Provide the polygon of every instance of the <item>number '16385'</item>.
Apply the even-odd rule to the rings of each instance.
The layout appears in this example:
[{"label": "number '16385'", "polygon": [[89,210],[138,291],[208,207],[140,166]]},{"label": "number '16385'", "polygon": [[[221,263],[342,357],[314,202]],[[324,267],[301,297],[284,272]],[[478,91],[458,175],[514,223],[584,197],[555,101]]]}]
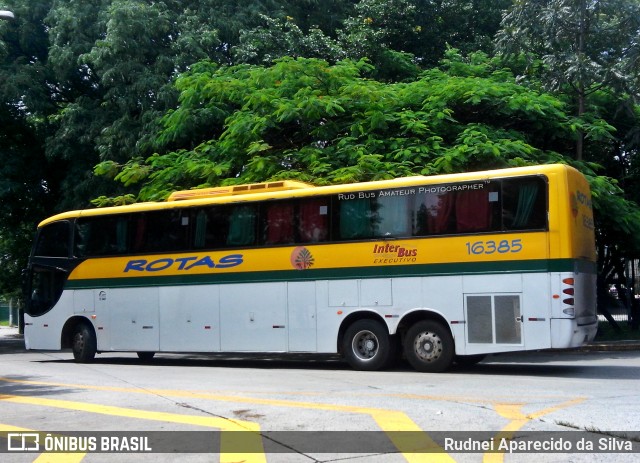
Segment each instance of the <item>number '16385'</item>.
[{"label": "number '16385'", "polygon": [[522,239],[514,239],[512,240],[506,240],[496,241],[490,240],[486,241],[466,242],[467,251],[469,255],[473,254],[477,255],[482,254],[491,254],[498,253],[502,254],[509,253],[519,253],[523,248]]}]

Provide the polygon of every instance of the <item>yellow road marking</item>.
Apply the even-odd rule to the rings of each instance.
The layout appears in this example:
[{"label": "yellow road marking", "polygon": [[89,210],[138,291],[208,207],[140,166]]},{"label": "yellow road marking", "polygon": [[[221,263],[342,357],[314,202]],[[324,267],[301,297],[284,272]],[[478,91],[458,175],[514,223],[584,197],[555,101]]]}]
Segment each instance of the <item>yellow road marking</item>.
[{"label": "yellow road marking", "polygon": [[[455,461],[436,443],[412,420],[405,413],[397,411],[355,406],[281,400],[277,399],[250,398],[238,396],[174,390],[143,389],[108,386],[97,386],[21,380],[0,377],[0,381],[15,383],[95,390],[177,397],[202,399],[229,402],[276,406],[283,407],[335,411],[357,414],[370,415],[386,434],[409,463],[436,462],[451,462]],[[419,431],[421,435],[415,433],[408,434],[404,437],[396,431]],[[416,451],[429,449],[431,453],[416,453]]]},{"label": "yellow road marking", "polygon": [[[452,462],[456,461],[451,457],[414,422],[404,412],[390,411],[381,411],[370,411],[371,415],[380,427],[389,437],[394,444],[402,453],[405,459],[411,463]],[[395,431],[414,431],[406,434],[394,432]]]},{"label": "yellow road marking", "polygon": [[[506,404],[498,403],[494,404],[495,411],[501,416],[512,421],[505,425],[496,436],[501,438],[510,439],[515,431],[519,430],[527,423],[533,419],[537,418],[556,411],[583,402],[586,398],[578,398],[561,403],[558,405],[540,410],[534,413],[524,414],[521,410],[525,404]],[[504,459],[504,453],[486,453],[483,459],[483,463],[502,463]]]},{"label": "yellow road marking", "polygon": [[[128,388],[112,386],[97,386],[50,382],[27,381],[0,377],[0,381],[28,384],[106,391],[201,399],[229,402],[331,411],[369,415],[388,436],[409,463],[434,462],[450,462],[455,461],[410,418],[403,412],[398,411],[356,406],[260,398],[251,398],[226,394],[218,394],[173,390]],[[578,398],[525,416],[520,410],[525,404],[495,403],[494,407],[497,413],[511,421],[497,434],[503,437],[507,437],[533,419],[566,407],[582,402],[585,398]],[[432,396],[401,394],[402,397],[444,401],[454,401],[466,400],[461,397]],[[503,453],[494,454],[490,453],[484,456],[484,463],[502,463]],[[396,431],[418,431],[404,436]]]},{"label": "yellow road marking", "polygon": [[220,439],[220,463],[229,463],[241,461],[249,463],[262,463],[266,461],[259,432],[261,428],[255,423],[238,420],[231,420],[213,417],[201,417],[162,412],[153,412],[141,410],[71,401],[7,395],[0,395],[0,401],[65,409],[122,417],[193,425],[219,429],[223,431],[255,431],[241,434],[252,453],[229,453],[224,451],[231,446],[237,447],[235,437],[223,432]]}]

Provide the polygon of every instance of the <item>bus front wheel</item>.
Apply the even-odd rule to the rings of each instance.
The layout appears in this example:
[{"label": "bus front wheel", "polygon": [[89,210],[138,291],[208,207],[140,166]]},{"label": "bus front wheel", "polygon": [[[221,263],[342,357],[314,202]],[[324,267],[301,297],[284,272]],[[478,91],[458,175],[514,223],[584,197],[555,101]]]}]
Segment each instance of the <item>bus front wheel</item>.
[{"label": "bus front wheel", "polygon": [[369,319],[363,319],[355,322],[349,326],[345,333],[343,341],[343,351],[346,359],[352,368],[359,370],[373,371],[383,368],[390,359],[392,352],[390,337],[385,326],[377,321]]},{"label": "bus front wheel", "polygon": [[453,339],[448,329],[439,322],[430,320],[421,320],[410,327],[406,334],[404,341],[404,352],[407,359],[411,366],[418,371],[425,372],[441,372],[450,367],[453,361],[455,350]]},{"label": "bus front wheel", "polygon": [[75,361],[79,363],[89,363],[94,359],[97,349],[96,337],[92,329],[85,323],[81,323],[76,326],[73,334],[72,343],[72,349]]}]

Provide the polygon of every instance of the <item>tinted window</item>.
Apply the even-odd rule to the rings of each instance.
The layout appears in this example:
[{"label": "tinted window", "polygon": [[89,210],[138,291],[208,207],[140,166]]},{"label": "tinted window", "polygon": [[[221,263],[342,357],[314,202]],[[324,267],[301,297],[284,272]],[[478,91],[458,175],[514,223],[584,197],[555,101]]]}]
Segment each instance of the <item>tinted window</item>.
[{"label": "tinted window", "polygon": [[70,227],[68,222],[65,221],[49,224],[40,229],[37,240],[34,252],[34,255],[38,256],[57,257],[68,257],[69,253],[69,243],[70,239],[69,232]]},{"label": "tinted window", "polygon": [[[351,198],[350,195],[338,195],[338,233],[337,240],[369,239],[374,237],[377,203],[374,197],[357,197]],[[372,195],[376,193],[370,192],[366,192]]]},{"label": "tinted window", "polygon": [[[83,218],[78,220],[75,235],[75,252],[77,256],[101,256],[134,253],[155,253],[265,245],[287,245],[322,242],[376,239],[508,231],[545,229],[547,225],[547,187],[543,177],[522,177],[510,179],[409,187],[338,194],[332,197],[316,197],[165,210],[133,214]],[[66,256],[68,222],[58,222],[41,229],[37,252],[59,257]]]},{"label": "tinted window", "polygon": [[503,181],[502,189],[503,197],[503,223],[504,229],[509,230],[536,229],[546,228],[547,222],[547,214],[546,183],[540,178],[532,178],[511,179]]},{"label": "tinted window", "polygon": [[329,239],[329,198],[304,198],[298,201],[298,220],[297,224],[298,240],[301,243],[323,242]]},{"label": "tinted window", "polygon": [[500,230],[500,183],[495,181],[491,182],[480,182],[459,184],[426,186],[417,188],[413,212],[414,235],[419,236],[429,235],[474,233]]},{"label": "tinted window", "polygon": [[192,248],[189,242],[191,219],[190,214],[188,209],[177,209],[173,210],[167,210],[148,212],[142,214],[134,217],[133,232],[134,239],[133,252],[166,252],[186,250]]},{"label": "tinted window", "polygon": [[329,198],[307,198],[292,200],[267,202],[263,204],[261,216],[261,243],[267,245],[322,242],[327,240],[329,231],[328,224]]},{"label": "tinted window", "polygon": [[26,311],[29,315],[34,316],[42,315],[51,309],[58,301],[62,293],[65,281],[67,276],[66,272],[56,268],[34,266],[31,273],[30,292],[26,306]]},{"label": "tinted window", "polygon": [[129,246],[129,216],[112,215],[112,216],[81,218],[76,222],[76,226],[74,244],[74,254],[79,257],[90,256],[101,256],[123,254],[128,252]]},{"label": "tinted window", "polygon": [[542,177],[523,177],[503,180],[490,180],[455,184],[429,185],[385,190],[338,194],[336,200],[338,211],[334,240],[352,240],[397,237],[422,236],[545,229],[547,225],[547,204],[546,183]]},{"label": "tinted window", "polygon": [[226,237],[226,244],[231,247],[248,246],[256,245],[257,208],[257,204],[244,204],[242,205],[237,205],[231,208],[228,220],[228,233]]}]

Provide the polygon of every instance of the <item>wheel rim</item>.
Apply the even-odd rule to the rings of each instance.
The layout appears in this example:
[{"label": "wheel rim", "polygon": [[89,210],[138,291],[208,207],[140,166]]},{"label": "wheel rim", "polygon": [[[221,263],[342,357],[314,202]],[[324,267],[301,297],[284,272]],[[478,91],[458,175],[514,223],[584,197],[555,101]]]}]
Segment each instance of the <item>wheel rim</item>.
[{"label": "wheel rim", "polygon": [[436,360],[442,355],[443,350],[442,341],[440,337],[434,333],[430,332],[423,332],[415,337],[414,344],[414,351],[418,358],[421,360],[429,362]]},{"label": "wheel rim", "polygon": [[366,361],[374,358],[378,351],[379,347],[379,342],[377,337],[372,331],[364,330],[359,332],[353,337],[352,348],[353,353],[361,360]]}]

